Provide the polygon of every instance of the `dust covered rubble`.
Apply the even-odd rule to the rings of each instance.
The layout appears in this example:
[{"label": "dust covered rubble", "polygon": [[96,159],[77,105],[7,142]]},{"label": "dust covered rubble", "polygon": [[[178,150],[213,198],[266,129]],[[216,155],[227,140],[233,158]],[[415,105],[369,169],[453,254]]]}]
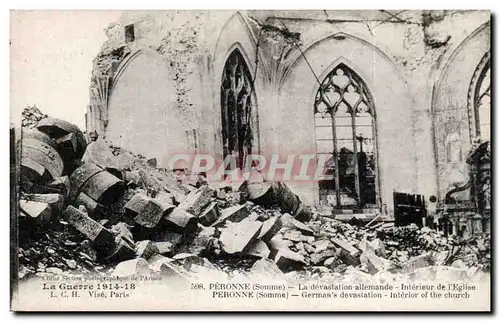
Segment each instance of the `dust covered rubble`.
[{"label": "dust covered rubble", "polygon": [[342,222],[306,205],[282,182],[267,182],[259,174],[244,182],[209,182],[201,175],[195,178],[177,175],[156,167],[156,161],[124,151],[100,139],[87,142],[78,127],[63,120],[39,116],[24,123],[22,145],[19,214],[19,279],[56,274],[130,276],[136,274],[165,277],[173,282],[191,282],[207,278],[225,281],[269,278],[294,283],[304,280],[380,283],[398,280],[479,279],[490,269],[490,235],[475,235],[466,239],[443,234],[425,227],[420,229],[415,225],[396,227],[390,222],[379,221],[374,224],[358,225]]}]

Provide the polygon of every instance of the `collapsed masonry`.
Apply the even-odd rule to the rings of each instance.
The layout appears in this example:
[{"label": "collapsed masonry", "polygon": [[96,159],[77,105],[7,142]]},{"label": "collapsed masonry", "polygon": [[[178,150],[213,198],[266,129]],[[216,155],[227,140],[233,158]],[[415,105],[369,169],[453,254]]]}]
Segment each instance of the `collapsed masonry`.
[{"label": "collapsed masonry", "polygon": [[392,223],[374,219],[367,224],[352,225],[308,207],[281,182],[268,182],[259,174],[244,182],[207,182],[202,175],[192,178],[178,176],[157,168],[155,162],[112,146],[99,139],[88,143],[81,131],[74,125],[62,120],[36,115],[22,131],[20,166],[19,237],[19,279],[56,274],[90,274],[128,276],[138,273],[151,275],[172,276],[185,281],[196,281],[203,272],[225,281],[242,274],[248,277],[255,275],[288,280],[308,279],[355,278],[364,282],[379,280],[381,276],[391,278],[430,279],[438,277],[459,280],[468,278],[479,279],[490,269],[490,234],[473,235],[466,238],[444,235],[428,228],[419,229],[416,225],[397,227]]}]

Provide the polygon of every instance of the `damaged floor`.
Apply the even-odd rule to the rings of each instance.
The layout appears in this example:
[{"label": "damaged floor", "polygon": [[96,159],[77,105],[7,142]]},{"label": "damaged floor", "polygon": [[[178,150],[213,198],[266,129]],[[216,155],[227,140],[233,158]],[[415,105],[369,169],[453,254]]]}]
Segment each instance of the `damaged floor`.
[{"label": "damaged floor", "polygon": [[88,144],[80,130],[70,123],[48,117],[35,109],[24,111],[22,144],[19,213],[19,280],[50,275],[100,275],[129,276],[137,273],[154,276],[174,276],[191,282],[202,279],[207,273],[217,279],[226,281],[236,278],[268,277],[293,283],[302,280],[356,280],[367,283],[417,279],[479,280],[490,271],[490,234],[474,235],[462,238],[414,225],[399,227],[383,221],[351,224],[304,205],[282,182],[266,182],[259,175],[244,183],[224,182],[215,184],[207,182],[200,176],[196,181],[182,180],[157,168],[155,161],[122,150],[99,139]]}]

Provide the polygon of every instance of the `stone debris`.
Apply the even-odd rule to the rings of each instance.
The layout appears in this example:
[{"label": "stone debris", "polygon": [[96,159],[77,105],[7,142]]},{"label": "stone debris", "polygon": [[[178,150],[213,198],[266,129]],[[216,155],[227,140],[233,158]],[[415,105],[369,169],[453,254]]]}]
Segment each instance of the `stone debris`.
[{"label": "stone debris", "polygon": [[[321,277],[333,280],[356,280],[369,283],[373,280],[431,279],[442,276],[448,280],[479,279],[490,269],[490,234],[478,234],[466,237],[450,236],[426,227],[420,229],[415,225],[396,227],[379,215],[345,213],[337,215],[306,206],[283,182],[266,182],[261,174],[256,173],[247,181],[212,183],[200,175],[195,179],[182,178],[159,168],[156,160],[129,153],[100,139],[87,145],[82,132],[74,125],[42,115],[35,109],[26,110],[25,132],[21,168],[19,212],[19,276],[24,279],[34,275],[72,272],[122,276],[160,274],[175,282],[187,283],[207,275],[225,280],[252,276],[294,282],[303,278]],[[362,215],[367,224],[353,224]]]},{"label": "stone debris", "polygon": [[205,226],[209,226],[213,224],[217,219],[220,215],[218,207],[217,202],[214,201],[209,204],[203,211],[199,216],[199,220],[201,224]]},{"label": "stone debris", "polygon": [[267,244],[262,240],[256,240],[249,248],[247,252],[248,255],[260,258],[267,258],[269,257],[271,252]]},{"label": "stone debris", "polygon": [[261,231],[258,237],[260,239],[265,242],[270,242],[273,237],[278,233],[282,226],[281,220],[277,217],[273,217],[265,221],[264,222],[262,226]]},{"label": "stone debris", "polygon": [[50,222],[52,214],[52,210],[49,204],[35,201],[20,200],[20,211],[25,214],[37,224],[42,225],[47,224]]},{"label": "stone debris", "polygon": [[239,222],[246,218],[250,214],[247,208],[243,203],[242,205],[238,205],[227,208],[221,211],[220,216],[218,219],[212,226],[219,226],[226,222],[226,221],[233,222]]},{"label": "stone debris", "polygon": [[70,205],[62,214],[63,218],[70,224],[74,227],[81,233],[85,235],[92,243],[97,251],[102,252],[106,252],[114,246],[115,239],[114,235],[107,229],[84,213],[74,207]]},{"label": "stone debris", "polygon": [[134,219],[135,223],[143,227],[148,228],[153,228],[157,226],[160,221],[165,215],[166,209],[160,203],[153,199],[149,199],[146,203],[144,207],[138,215]]},{"label": "stone debris", "polygon": [[225,252],[229,254],[236,254],[245,252],[251,247],[252,243],[256,240],[262,226],[262,223],[257,221],[242,221],[238,223],[228,224],[222,231],[220,237],[220,242],[222,243],[222,247]]},{"label": "stone debris", "polygon": [[154,244],[158,250],[158,253],[162,255],[169,256],[174,252],[174,246],[169,242],[155,242]]},{"label": "stone debris", "polygon": [[267,279],[279,281],[285,279],[285,275],[276,264],[273,260],[266,258],[262,258],[254,263],[250,270],[250,274]]},{"label": "stone debris", "polygon": [[179,204],[178,208],[186,211],[196,216],[198,216],[202,213],[202,209],[206,207],[210,202],[215,192],[213,189],[206,185],[198,189],[193,191],[184,199],[182,203]]},{"label": "stone debris", "polygon": [[159,254],[159,250],[155,243],[149,240],[143,240],[145,241],[141,241],[137,242],[135,246],[136,256],[138,258],[148,259],[157,254]]},{"label": "stone debris", "polygon": [[86,194],[82,192],[78,194],[77,198],[75,199],[74,204],[78,206],[83,206],[86,210],[88,212],[89,216],[95,219],[104,218],[106,215],[106,207],[92,199],[91,197]]},{"label": "stone debris", "polygon": [[136,259],[128,260],[120,263],[116,266],[112,274],[113,276],[124,277],[128,277],[136,275],[145,275],[149,274],[149,265],[148,261],[142,258],[138,258]]}]

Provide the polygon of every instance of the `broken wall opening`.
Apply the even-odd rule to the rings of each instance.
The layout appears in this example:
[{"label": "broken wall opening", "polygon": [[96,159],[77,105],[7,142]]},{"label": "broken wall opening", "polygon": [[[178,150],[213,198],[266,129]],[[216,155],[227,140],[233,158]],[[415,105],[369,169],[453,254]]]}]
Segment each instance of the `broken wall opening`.
[{"label": "broken wall opening", "polygon": [[239,49],[235,49],[229,56],[226,61],[223,72],[221,86],[221,110],[222,126],[223,156],[224,160],[228,155],[234,155],[236,158],[236,164],[238,168],[243,168],[246,156],[250,155],[255,142],[253,133],[255,129],[253,122],[253,108],[256,102],[253,84],[253,80],[247,65]]},{"label": "broken wall opening", "polygon": [[363,208],[377,205],[377,174],[375,136],[374,107],[368,89],[360,77],[344,64],[340,64],[332,70],[323,81],[317,93],[314,104],[314,117],[316,150],[319,155],[328,155],[326,174],[332,178],[319,182],[320,203],[337,208]]}]

